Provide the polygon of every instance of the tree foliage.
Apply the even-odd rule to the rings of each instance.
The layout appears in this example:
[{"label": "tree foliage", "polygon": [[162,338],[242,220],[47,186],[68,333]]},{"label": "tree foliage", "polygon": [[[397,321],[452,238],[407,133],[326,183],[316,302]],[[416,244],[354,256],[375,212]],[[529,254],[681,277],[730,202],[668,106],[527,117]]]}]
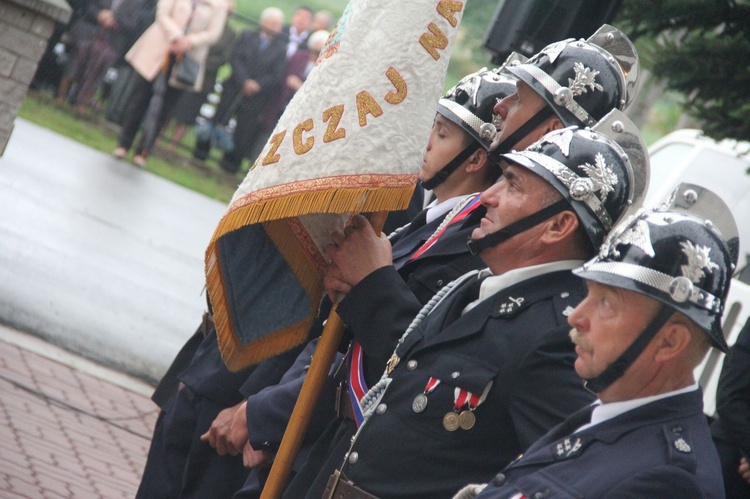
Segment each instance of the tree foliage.
[{"label": "tree foliage", "polygon": [[616,24],[638,43],[644,65],[671,90],[681,93],[685,98],[685,110],[700,123],[707,134],[716,139],[729,138],[750,140],[750,44],[750,3],[746,0],[624,0]]}]

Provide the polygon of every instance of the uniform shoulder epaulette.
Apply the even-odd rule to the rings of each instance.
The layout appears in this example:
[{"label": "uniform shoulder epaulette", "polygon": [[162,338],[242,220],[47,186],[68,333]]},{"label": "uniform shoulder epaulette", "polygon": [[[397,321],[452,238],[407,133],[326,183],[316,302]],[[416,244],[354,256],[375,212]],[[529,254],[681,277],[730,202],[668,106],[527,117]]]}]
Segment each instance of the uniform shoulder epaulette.
[{"label": "uniform shoulder epaulette", "polygon": [[662,427],[662,431],[665,438],[666,449],[669,463],[680,467],[691,473],[695,473],[697,463],[691,436],[689,432],[681,424],[670,423]]}]

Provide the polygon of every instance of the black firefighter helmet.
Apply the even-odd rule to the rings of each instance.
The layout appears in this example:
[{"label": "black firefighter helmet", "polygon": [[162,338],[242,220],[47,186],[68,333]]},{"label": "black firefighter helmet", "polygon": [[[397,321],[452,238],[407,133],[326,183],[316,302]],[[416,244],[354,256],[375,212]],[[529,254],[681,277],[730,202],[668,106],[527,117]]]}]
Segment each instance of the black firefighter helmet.
[{"label": "black firefighter helmet", "polygon": [[508,71],[527,84],[546,101],[565,126],[591,126],[613,109],[624,110],[634,98],[637,91],[639,61],[636,49],[626,35],[616,28],[605,24],[587,40],[568,39],[548,45],[524,64],[509,66]]},{"label": "black firefighter helmet", "polygon": [[447,178],[472,154],[480,147],[488,151],[496,135],[499,117],[492,110],[498,101],[515,92],[515,78],[507,74],[505,67],[511,63],[515,64],[527,59],[515,53],[510,55],[503,66],[490,70],[484,68],[463,78],[440,99],[437,106],[437,112],[463,129],[474,141],[430,179],[422,182],[424,189],[433,189]]},{"label": "black firefighter helmet", "polygon": [[664,204],[652,210],[641,211],[611,232],[596,257],[574,272],[583,278],[643,294],[657,300],[670,309],[684,314],[707,333],[713,346],[725,352],[728,348],[722,330],[721,320],[725,306],[732,275],[737,263],[739,243],[737,227],[731,212],[723,201],[714,193],[700,186],[684,183],[679,185]]},{"label": "black firefighter helmet", "polygon": [[646,145],[638,129],[625,114],[617,110],[613,110],[591,129],[583,129],[573,126],[548,133],[540,140],[522,151],[505,154],[500,156],[510,163],[525,167],[540,176],[560,193],[577,215],[594,248],[598,248],[611,228],[628,213],[632,213],[640,207],[648,185],[650,170]]},{"label": "black firefighter helmet", "polygon": [[484,68],[463,78],[439,100],[436,111],[458,125],[483,147],[488,150],[497,132],[497,116],[493,110],[498,100],[502,99],[516,92],[515,79],[504,71],[509,62],[521,60],[522,56],[512,53],[503,66],[490,70]]}]

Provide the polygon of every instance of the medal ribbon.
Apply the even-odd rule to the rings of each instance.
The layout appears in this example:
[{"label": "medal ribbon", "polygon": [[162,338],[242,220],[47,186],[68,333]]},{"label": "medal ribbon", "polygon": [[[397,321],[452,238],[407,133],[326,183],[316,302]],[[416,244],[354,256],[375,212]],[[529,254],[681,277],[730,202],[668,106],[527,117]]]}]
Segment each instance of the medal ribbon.
[{"label": "medal ribbon", "polygon": [[480,396],[459,388],[454,388],[454,407],[456,411],[459,411],[462,407],[468,403],[469,410],[473,410],[480,404],[484,401]]},{"label": "medal ribbon", "polygon": [[434,377],[430,377],[424,389],[424,394],[426,395],[430,393],[435,390],[436,387],[440,384],[440,380]]},{"label": "medal ribbon", "polygon": [[[351,362],[348,380],[349,394],[351,400],[357,426],[358,428],[364,419],[362,408],[361,401],[369,390],[364,379],[362,346],[355,340],[352,343]],[[437,230],[412,256],[409,260],[414,260],[430,248],[440,237],[444,233],[448,226],[463,220],[475,209],[481,205],[480,200],[480,195],[478,194],[447,223]],[[434,383],[428,391],[428,387],[425,388],[425,395],[436,388],[440,381],[432,377],[427,385]]]},{"label": "medal ribbon", "polygon": [[[486,394],[482,396],[474,394],[463,389],[455,388],[454,391],[454,407],[456,411],[459,411],[462,407],[468,403],[469,409],[473,410],[485,400]],[[427,395],[434,391],[441,382],[440,380],[434,377],[430,377],[424,389],[424,394]]]},{"label": "medal ribbon", "polygon": [[354,340],[352,346],[350,372],[348,378],[348,391],[354,415],[356,426],[359,428],[363,421],[364,417],[360,402],[368,391],[363,372],[363,353],[362,348],[358,341]]},{"label": "medal ribbon", "polygon": [[442,235],[448,227],[465,219],[475,209],[481,205],[480,200],[480,195],[476,195],[476,197],[471,201],[456,215],[446,224],[444,225],[429,238],[412,256],[409,260],[411,261],[416,259],[432,247]]}]

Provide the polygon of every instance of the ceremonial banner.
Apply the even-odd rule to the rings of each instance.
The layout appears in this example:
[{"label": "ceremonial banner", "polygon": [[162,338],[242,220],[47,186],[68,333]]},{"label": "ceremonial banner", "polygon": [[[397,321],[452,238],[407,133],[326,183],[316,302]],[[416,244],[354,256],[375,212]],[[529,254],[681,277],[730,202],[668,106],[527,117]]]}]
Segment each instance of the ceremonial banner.
[{"label": "ceremonial banner", "polygon": [[304,341],[322,295],[322,278],[326,264],[325,248],[333,231],[342,228],[352,213],[400,210],[408,206],[422,162],[438,99],[441,95],[449,57],[465,2],[446,0],[352,0],[331,35],[307,81],[292,99],[265,147],[238,188],[206,251],[207,284],[222,355],[229,369],[236,370],[279,353]]}]

